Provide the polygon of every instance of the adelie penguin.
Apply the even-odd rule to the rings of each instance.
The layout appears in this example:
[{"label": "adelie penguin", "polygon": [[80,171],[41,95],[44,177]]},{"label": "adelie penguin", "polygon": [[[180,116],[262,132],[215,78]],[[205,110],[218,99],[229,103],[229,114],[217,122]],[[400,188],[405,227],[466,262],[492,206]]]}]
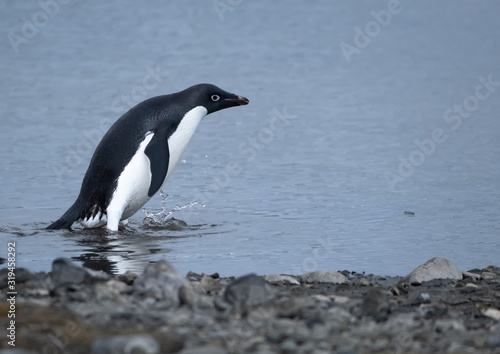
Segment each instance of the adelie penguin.
[{"label": "adelie penguin", "polygon": [[199,84],[177,93],[155,97],[142,102],[132,108],[116,121],[104,136],[95,151],[83,180],[79,196],[74,203],[60,219],[49,225],[46,229],[69,229],[76,221],[88,228],[99,227],[105,225],[110,231],[118,231],[119,221],[124,221],[133,215],[154,195],[171,175],[200,121],[208,114],[224,109],[250,103],[247,98],[230,93],[210,84]]}]

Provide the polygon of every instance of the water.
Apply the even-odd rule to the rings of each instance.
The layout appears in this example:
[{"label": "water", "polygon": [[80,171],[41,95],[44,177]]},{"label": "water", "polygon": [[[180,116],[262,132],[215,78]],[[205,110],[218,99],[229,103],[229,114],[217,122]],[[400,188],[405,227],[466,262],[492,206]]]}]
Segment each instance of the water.
[{"label": "water", "polygon": [[[66,256],[93,268],[111,272],[140,271],[146,263],[165,257],[180,270],[228,275],[286,273],[301,273],[315,269],[345,269],[400,276],[433,256],[443,256],[456,262],[462,269],[500,263],[500,224],[499,220],[500,90],[498,83],[485,87],[482,80],[499,81],[500,29],[497,18],[499,3],[404,1],[388,16],[388,2],[356,2],[242,1],[217,12],[211,2],[186,1],[171,3],[158,0],[139,5],[131,1],[97,3],[77,0],[44,9],[36,2],[0,2],[1,57],[0,156],[2,167],[0,190],[0,235],[6,257],[8,240],[16,242],[18,267],[47,271],[55,257]],[[222,111],[204,118],[171,180],[163,187],[168,196],[164,210],[179,221],[168,221],[161,227],[143,227],[144,212],[137,212],[124,232],[114,235],[88,230],[46,232],[43,228],[62,214],[75,199],[92,152],[103,133],[126,109],[148,97],[178,91],[198,82],[209,82],[251,99],[250,105]],[[158,195],[145,206],[150,213],[162,212],[162,199]],[[355,38],[357,28],[366,33]]]}]

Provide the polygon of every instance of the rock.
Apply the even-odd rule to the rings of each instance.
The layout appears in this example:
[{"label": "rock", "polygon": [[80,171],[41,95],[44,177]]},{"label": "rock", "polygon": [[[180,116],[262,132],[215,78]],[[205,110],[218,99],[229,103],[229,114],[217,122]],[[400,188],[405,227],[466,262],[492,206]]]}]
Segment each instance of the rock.
[{"label": "rock", "polygon": [[157,341],[152,336],[145,334],[140,335],[118,336],[103,338],[97,338],[92,345],[92,354],[118,354],[122,353],[139,354],[155,354],[160,353],[160,347]]},{"label": "rock", "polygon": [[288,339],[284,341],[283,341],[280,346],[281,350],[282,353],[286,354],[290,353],[290,354],[298,352],[297,351],[297,346],[296,342],[292,339]]},{"label": "rock", "polygon": [[484,307],[482,308],[481,309],[481,313],[485,316],[489,317],[497,321],[500,321],[500,310],[492,307]]},{"label": "rock", "polygon": [[350,300],[349,297],[344,296],[340,295],[330,295],[330,298],[335,302],[338,304],[342,304],[348,302]]},{"label": "rock", "polygon": [[254,274],[250,274],[239,278],[227,287],[225,291],[224,297],[226,301],[234,305],[238,311],[245,311],[252,307],[266,302],[272,299],[275,293],[274,289],[263,279]]},{"label": "rock", "polygon": [[434,325],[435,325],[435,330],[439,333],[445,333],[453,331],[464,331],[466,330],[464,324],[460,321],[452,319],[437,319]]},{"label": "rock", "polygon": [[193,283],[193,287],[198,291],[207,294],[219,289],[221,286],[220,282],[215,278],[212,276],[203,274],[200,279],[200,280]]},{"label": "rock", "polygon": [[389,301],[385,293],[380,290],[381,289],[371,288],[365,295],[362,302],[360,310],[361,310],[361,316],[369,316],[373,318],[378,322],[384,321],[388,318],[389,312]]},{"label": "rock", "polygon": [[370,284],[369,280],[366,278],[361,278],[360,280],[359,278],[358,285],[363,286],[369,286]]},{"label": "rock", "polygon": [[195,295],[190,283],[184,277],[179,274],[171,264],[164,260],[147,265],[143,275],[139,276],[133,283],[134,293],[140,296],[154,299],[158,301],[162,301],[166,306],[178,306],[184,303],[189,302],[194,299]]},{"label": "rock", "polygon": [[500,348],[500,334],[490,334],[486,339],[485,344],[487,347],[494,348]]},{"label": "rock", "polygon": [[425,292],[417,292],[413,291],[415,292],[410,293],[408,297],[407,303],[410,305],[418,305],[422,304],[429,303],[431,302],[431,298],[429,293]]},{"label": "rock", "polygon": [[273,274],[275,275],[270,275],[264,276],[264,279],[271,284],[283,284],[300,285],[300,283],[295,277],[287,275],[277,274]]},{"label": "rock", "polygon": [[211,345],[207,346],[204,346],[186,349],[180,352],[179,354],[223,354],[228,353],[227,349],[225,348],[220,347]]},{"label": "rock", "polygon": [[495,278],[500,277],[500,267],[493,266],[489,266],[481,270],[480,277],[481,275],[481,279],[486,279],[486,280]]},{"label": "rock", "polygon": [[326,271],[317,271],[304,274],[299,277],[301,282],[310,284],[311,283],[316,283],[339,284],[348,284],[349,282],[348,278],[340,272]]},{"label": "rock", "polygon": [[138,276],[137,274],[130,271],[127,271],[123,274],[116,275],[116,279],[123,282],[128,285],[132,285],[135,280]]},{"label": "rock", "polygon": [[90,284],[102,281],[108,281],[112,277],[108,274],[101,271],[96,271],[75,265],[68,258],[58,258],[53,261],[50,276],[53,285],[56,287],[80,284]]},{"label": "rock", "polygon": [[412,285],[419,285],[423,282],[430,281],[436,279],[454,279],[458,280],[462,279],[462,274],[458,267],[450,261],[446,259],[437,257],[430,260],[414,269],[414,270],[399,282],[407,282]]}]

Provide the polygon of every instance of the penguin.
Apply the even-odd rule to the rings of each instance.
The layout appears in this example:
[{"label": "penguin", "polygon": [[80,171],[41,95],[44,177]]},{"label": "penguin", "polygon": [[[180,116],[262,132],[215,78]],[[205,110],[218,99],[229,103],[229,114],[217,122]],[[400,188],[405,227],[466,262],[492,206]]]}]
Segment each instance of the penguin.
[{"label": "penguin", "polygon": [[56,221],[49,225],[46,229],[70,229],[76,221],[86,228],[94,228],[104,226],[111,231],[118,231],[120,220],[124,223],[149,201],[171,175],[201,120],[208,114],[224,109],[250,103],[247,98],[227,92],[212,84],[198,84],[176,93],[154,97],[137,104],[117,120],[106,133],[98,145],[92,157],[82,183],[79,195],[73,205]]}]

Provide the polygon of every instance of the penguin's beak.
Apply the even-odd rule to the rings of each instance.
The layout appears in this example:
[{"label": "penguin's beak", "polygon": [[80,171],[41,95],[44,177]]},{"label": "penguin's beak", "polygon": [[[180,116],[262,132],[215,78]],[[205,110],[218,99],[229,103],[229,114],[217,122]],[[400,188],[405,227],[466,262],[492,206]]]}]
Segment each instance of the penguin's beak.
[{"label": "penguin's beak", "polygon": [[224,100],[229,101],[235,103],[237,105],[245,105],[249,104],[249,100],[246,98],[241,96],[237,96],[234,98],[228,98]]}]

